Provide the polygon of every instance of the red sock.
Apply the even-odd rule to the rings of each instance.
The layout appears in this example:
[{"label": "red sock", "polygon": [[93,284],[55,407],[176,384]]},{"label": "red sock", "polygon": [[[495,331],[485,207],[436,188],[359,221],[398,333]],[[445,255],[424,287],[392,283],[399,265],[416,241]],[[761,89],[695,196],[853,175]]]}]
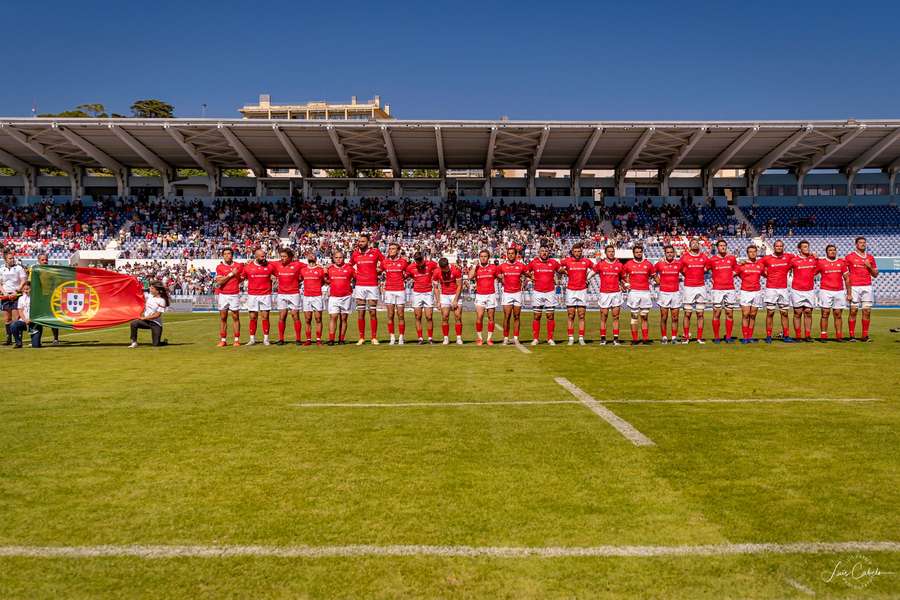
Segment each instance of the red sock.
[{"label": "red sock", "polygon": [[532,327],[533,339],[538,339],[539,337],[540,327],[540,323],[538,320],[534,319],[532,322]]},{"label": "red sock", "polygon": [[320,340],[322,336],[322,324],[318,323],[316,327],[316,340]]},{"label": "red sock", "polygon": [[329,332],[329,340],[333,342],[335,339],[335,332]]},{"label": "red sock", "polygon": [[504,325],[503,330],[503,334],[504,338],[507,338],[509,334],[509,330],[507,326]]},{"label": "red sock", "polygon": [[673,324],[671,328],[671,336],[673,339],[677,337],[677,325],[675,324]]},{"label": "red sock", "polygon": [[642,324],[641,329],[642,337],[644,341],[648,341],[649,339],[649,328],[648,324],[644,323],[646,324]]},{"label": "red sock", "polygon": [[311,323],[308,323],[306,327],[306,338],[307,340],[311,340]]},{"label": "red sock", "polygon": [[734,324],[734,320],[726,318],[725,326],[726,338],[731,338],[732,336]]},{"label": "red sock", "polygon": [[278,325],[279,340],[284,342],[284,338],[286,327],[286,322],[282,320],[279,320]]},{"label": "red sock", "polygon": [[514,326],[514,335],[517,339],[519,337],[520,331],[520,324],[518,321]]},{"label": "red sock", "polygon": [[475,326],[475,328],[476,332],[481,333],[483,330],[483,322],[480,321],[476,321]]},{"label": "red sock", "polygon": [[394,323],[389,321],[387,324],[387,330],[389,335],[394,335]]},{"label": "red sock", "polygon": [[848,329],[850,337],[855,337],[856,321],[855,319],[849,319],[848,324]]},{"label": "red sock", "polygon": [[869,332],[870,323],[869,319],[862,318],[862,335],[863,337],[867,337]]},{"label": "red sock", "polygon": [[618,337],[620,332],[619,333],[619,329],[616,327],[617,328],[613,328],[612,332],[614,337]]},{"label": "red sock", "polygon": [[772,337],[773,331],[771,327],[766,327],[766,333],[767,337]]},{"label": "red sock", "polygon": [[358,329],[359,337],[361,339],[365,337],[365,318],[360,316],[357,320]]},{"label": "red sock", "polygon": [[378,325],[378,321],[377,316],[370,316],[370,324],[371,338],[373,339],[377,338]]},{"label": "red sock", "polygon": [[741,330],[742,332],[742,339],[748,339],[749,337],[748,331],[748,327],[747,327],[742,324]]},{"label": "red sock", "polygon": [[423,336],[423,331],[421,326],[417,325],[416,327],[417,335],[418,338],[422,338]]},{"label": "red sock", "polygon": [[583,320],[580,324],[578,329],[579,337],[584,337],[586,324],[585,324]]},{"label": "red sock", "polygon": [[638,334],[636,328],[632,328],[631,331],[632,341],[637,341],[638,339]]},{"label": "red sock", "polygon": [[262,321],[262,327],[264,335],[268,335],[269,334],[270,326],[270,322],[268,318],[267,318]]},{"label": "red sock", "polygon": [[427,328],[428,337],[430,340],[433,336],[433,325],[432,325]]},{"label": "red sock", "polygon": [[442,335],[446,338],[449,334],[449,323],[442,323],[441,325]]},{"label": "red sock", "polygon": [[295,336],[295,340],[299,341],[300,339],[301,341],[301,322],[297,320],[293,320],[293,325]]},{"label": "red sock", "polygon": [[401,321],[399,324],[398,329],[399,329],[399,333],[401,336],[405,334],[405,321]]},{"label": "red sock", "polygon": [[573,337],[574,335],[574,328],[572,327],[567,327],[567,333],[568,337]]},{"label": "red sock", "polygon": [[685,325],[683,328],[683,337],[688,340],[690,336],[690,332],[689,325]]},{"label": "red sock", "polygon": [[842,329],[836,327],[835,336],[837,340],[843,339]]},{"label": "red sock", "polygon": [[225,338],[227,334],[227,330],[225,325],[220,325],[220,331],[219,329],[220,334],[220,338]]},{"label": "red sock", "polygon": [[257,326],[258,324],[257,319],[252,319],[249,324],[250,335],[255,336],[257,330]]},{"label": "red sock", "polygon": [[827,331],[822,330],[820,334],[820,339],[826,339],[828,338],[828,334]]},{"label": "red sock", "polygon": [[718,319],[713,319],[712,321],[712,325],[715,339],[719,339],[720,335],[720,320]]},{"label": "red sock", "polygon": [[795,337],[798,338],[802,337],[801,336],[801,332],[800,327],[796,326],[794,328]]},{"label": "red sock", "polygon": [[488,325],[488,333],[491,334],[494,332],[495,327],[495,323],[489,322]]},{"label": "red sock", "polygon": [[546,326],[547,332],[547,336],[548,340],[552,340],[554,336],[555,324],[555,320],[548,320]]},{"label": "red sock", "polygon": [[661,322],[660,325],[661,338],[662,337],[666,337],[667,333],[666,325]]},{"label": "red sock", "polygon": [[703,327],[699,325],[697,327],[697,339],[703,339]]},{"label": "red sock", "polygon": [[463,323],[459,322],[455,322],[455,334],[458,336],[462,336]]},{"label": "red sock", "polygon": [[[605,325],[600,327],[600,337],[602,338],[606,338],[607,330]],[[579,331],[579,335],[581,335],[581,331]]]}]

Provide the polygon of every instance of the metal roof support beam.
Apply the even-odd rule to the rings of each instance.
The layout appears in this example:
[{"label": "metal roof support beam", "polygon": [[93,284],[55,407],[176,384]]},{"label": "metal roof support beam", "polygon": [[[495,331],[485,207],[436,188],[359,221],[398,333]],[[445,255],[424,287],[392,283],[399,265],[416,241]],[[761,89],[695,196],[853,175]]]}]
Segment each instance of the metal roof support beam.
[{"label": "metal roof support beam", "polygon": [[37,175],[39,170],[37,167],[28,164],[19,158],[1,149],[0,150],[0,164],[3,164],[15,170],[23,179],[24,196],[33,196],[37,195]]},{"label": "metal roof support beam", "polygon": [[586,165],[603,131],[603,127],[595,127],[581,151],[579,156],[572,170],[578,171],[580,173]]},{"label": "metal roof support beam", "polygon": [[166,123],[163,126],[164,129],[183,150],[190,156],[192,160],[212,178],[215,178],[217,169],[196,147],[187,140],[182,132]]},{"label": "metal roof support beam", "polygon": [[446,166],[441,127],[437,126],[434,128],[435,134],[435,138],[438,161],[439,174],[442,179],[446,179]]},{"label": "metal roof support beam", "polygon": [[388,127],[382,126],[381,129],[385,147],[391,164],[392,174],[395,179],[401,177],[401,171],[399,163]]},{"label": "metal roof support beam", "polygon": [[822,163],[844,147],[858,136],[866,130],[864,125],[855,128],[842,136],[839,141],[825,147],[820,150],[797,170],[805,175],[811,170],[816,168]]},{"label": "metal roof support beam", "polygon": [[573,201],[577,203],[580,197],[580,190],[581,192],[580,184],[581,170],[572,169],[570,172],[570,194],[573,198]]},{"label": "metal roof support beam", "polygon": [[347,177],[355,177],[356,173],[351,160],[339,138],[334,126],[328,126],[327,131],[331,140],[344,168],[347,172]]},{"label": "metal roof support beam", "polygon": [[796,132],[769,152],[754,164],[749,167],[749,170],[757,172],[761,174],[767,170],[782,157],[813,131],[812,124],[807,126]]},{"label": "metal roof support beam", "polygon": [[29,149],[57,168],[70,174],[75,168],[72,163],[47,148],[42,144],[30,139],[23,133],[0,123],[0,128],[13,139],[25,147]]},{"label": "metal roof support beam", "polygon": [[657,175],[657,179],[659,186],[659,195],[665,197],[670,195],[670,190],[669,183],[670,175],[667,171],[667,168],[663,168],[658,170]]},{"label": "metal roof support beam", "polygon": [[111,172],[115,177],[117,185],[117,195],[121,197],[129,196],[128,181],[128,168],[116,160],[100,149],[69,129],[56,126],[57,131],[67,140]]},{"label": "metal roof support beam", "polygon": [[[900,167],[895,167],[891,166],[893,167],[889,170],[889,195],[893,197],[896,195],[896,185],[898,173],[900,173]],[[900,159],[894,163],[900,162]]]},{"label": "metal roof support beam", "polygon": [[312,170],[307,162],[287,135],[277,124],[274,124],[273,130],[277,138],[291,159],[297,169],[304,178],[312,177]]},{"label": "metal roof support beam", "polygon": [[897,128],[880,140],[847,166],[847,171],[858,171],[865,167],[879,156],[890,146],[900,138],[900,128]]},{"label": "metal roof support beam", "polygon": [[484,170],[484,175],[487,180],[490,179],[493,166],[495,149],[497,134],[497,127],[495,126],[491,128],[491,129],[486,156]]},{"label": "metal roof support beam", "polygon": [[679,166],[696,145],[707,132],[708,128],[704,126],[696,130],[691,136],[686,144],[679,149],[675,156],[672,157],[664,169],[667,180],[674,170],[678,168]]},{"label": "metal roof support beam", "polygon": [[147,163],[152,168],[156,169],[162,174],[173,170],[172,166],[166,163],[165,161],[139,141],[127,131],[115,124],[110,124],[109,128],[114,134],[118,138],[127,145]]},{"label": "metal roof support beam", "polygon": [[735,154],[743,148],[756,134],[759,130],[759,126],[755,126],[746,130],[733,142],[709,163],[705,168],[713,176],[733,158]]},{"label": "metal roof support beam", "polygon": [[252,171],[257,179],[265,176],[267,172],[265,168],[261,163],[249,150],[244,144],[229,127],[220,123],[217,127],[229,145],[241,158]]},{"label": "metal roof support beam", "polygon": [[[528,174],[531,179],[533,184],[536,176],[536,172],[539,166],[542,156],[545,147],[549,136],[550,130],[550,126],[545,126],[542,131],[529,166]],[[535,194],[529,194],[533,197]]]},{"label": "metal roof support beam", "polygon": [[652,137],[655,131],[655,127],[650,127],[644,131],[644,132],[616,168],[617,171],[627,172],[632,166],[644,148]]}]

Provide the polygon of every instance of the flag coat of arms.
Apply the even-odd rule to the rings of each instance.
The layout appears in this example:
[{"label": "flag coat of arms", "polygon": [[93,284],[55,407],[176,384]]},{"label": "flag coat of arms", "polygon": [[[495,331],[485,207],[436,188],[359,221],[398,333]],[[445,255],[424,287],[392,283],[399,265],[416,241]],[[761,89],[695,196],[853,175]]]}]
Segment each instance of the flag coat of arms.
[{"label": "flag coat of arms", "polygon": [[38,265],[31,269],[31,320],[45,326],[70,329],[97,329],[121,324],[141,316],[145,303],[142,285],[135,277],[103,269],[65,266]]}]

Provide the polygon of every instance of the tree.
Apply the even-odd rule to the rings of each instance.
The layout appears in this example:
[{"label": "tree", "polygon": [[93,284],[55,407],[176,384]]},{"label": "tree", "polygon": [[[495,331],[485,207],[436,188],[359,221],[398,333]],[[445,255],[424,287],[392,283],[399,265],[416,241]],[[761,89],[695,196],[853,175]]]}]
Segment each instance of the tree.
[{"label": "tree", "polygon": [[385,178],[385,172],[380,169],[360,169],[357,174],[359,177],[370,178]]},{"label": "tree", "polygon": [[439,178],[440,174],[438,169],[413,169],[411,170],[406,170],[402,173],[407,177],[420,178]]},{"label": "tree", "polygon": [[16,174],[16,171],[13,169],[5,167],[0,167],[0,176],[12,176]]},{"label": "tree", "polygon": [[347,171],[344,169],[329,169],[325,171],[327,177],[338,178],[343,178],[347,177]]},{"label": "tree", "polygon": [[82,111],[86,113],[91,117],[96,118],[108,118],[108,114],[106,113],[104,105],[99,103],[89,103],[87,104],[83,104],[76,106],[76,110]]},{"label": "tree", "polygon": [[204,170],[200,169],[192,168],[185,168],[181,169],[177,169],[176,178],[182,179],[197,176],[206,176],[207,174]]},{"label": "tree", "polygon": [[131,109],[134,117],[145,118],[174,118],[174,106],[161,100],[155,99],[146,99],[144,100],[137,100],[132,104]]},{"label": "tree", "polygon": [[247,169],[231,168],[229,169],[223,169],[222,175],[226,177],[248,177],[249,173]]},{"label": "tree", "polygon": [[[104,104],[96,103],[88,103],[76,106],[74,109],[60,112],[61,113],[44,113],[37,115],[40,117],[76,118],[107,118],[110,116],[106,113]],[[112,116],[120,116],[115,114]]]}]

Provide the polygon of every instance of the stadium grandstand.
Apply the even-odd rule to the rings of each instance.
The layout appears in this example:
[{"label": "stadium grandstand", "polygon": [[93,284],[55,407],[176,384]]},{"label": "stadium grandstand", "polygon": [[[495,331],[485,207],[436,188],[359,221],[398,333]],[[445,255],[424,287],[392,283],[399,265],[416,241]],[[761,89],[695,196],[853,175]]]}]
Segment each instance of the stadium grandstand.
[{"label": "stadium grandstand", "polygon": [[[668,242],[683,250],[689,237],[724,238],[737,254],[752,239],[767,251],[776,237],[793,249],[803,237],[817,254],[831,241],[848,253],[855,235],[867,235],[883,274],[875,284],[880,303],[900,302],[900,210],[897,206],[900,165],[900,120],[704,122],[419,121],[393,119],[378,97],[367,103],[352,102],[327,117],[306,116],[315,104],[275,106],[263,95],[258,106],[241,108],[244,119],[112,119],[0,118],[0,163],[15,173],[0,177],[1,241],[29,265],[43,252],[54,262],[115,265],[151,277],[160,276],[184,296],[210,293],[209,269],[223,244],[234,247],[242,258],[260,245],[273,256],[284,243],[326,258],[334,248],[350,246],[356,232],[373,231],[379,244],[398,240],[406,249],[448,254],[461,263],[472,260],[481,246],[496,252],[512,243],[533,254],[540,239],[550,238],[561,253],[580,240],[593,257],[611,243],[625,259],[636,242],[645,245],[648,257],[657,259]],[[247,177],[225,177],[225,169],[245,169]],[[206,175],[178,177],[182,169],[200,170]]]}]

